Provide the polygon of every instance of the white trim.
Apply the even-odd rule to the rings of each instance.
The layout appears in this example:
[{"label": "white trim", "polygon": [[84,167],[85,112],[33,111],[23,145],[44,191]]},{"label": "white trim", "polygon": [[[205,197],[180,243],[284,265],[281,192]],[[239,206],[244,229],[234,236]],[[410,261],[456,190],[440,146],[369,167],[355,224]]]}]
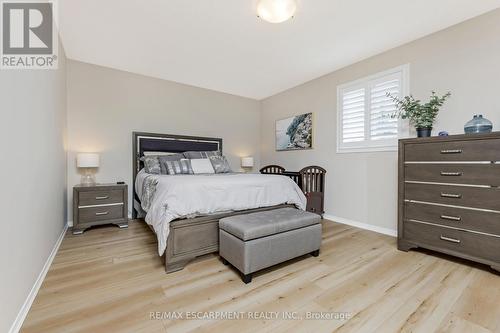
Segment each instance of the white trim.
[{"label": "white trim", "polygon": [[337,149],[337,154],[359,153],[382,152],[396,152],[398,151],[398,147],[393,145],[389,146],[371,147],[345,148]]},{"label": "white trim", "polygon": [[373,225],[355,221],[348,219],[340,217],[327,214],[326,215],[325,213],[324,218],[333,222],[335,222],[355,227],[362,229],[367,230],[386,235],[394,237],[397,237],[397,230]]},{"label": "white trim", "polygon": [[118,206],[122,206],[125,204],[123,203],[114,203],[110,204],[102,204],[94,205],[78,206],[79,210],[81,208],[94,208],[103,207]]},{"label": "white trim", "polygon": [[342,127],[343,107],[342,102],[343,91],[347,89],[352,90],[365,88],[365,112],[368,112],[368,101],[366,97],[366,91],[371,91],[370,84],[374,81],[392,75],[400,74],[401,78],[400,87],[401,85],[401,97],[409,95],[410,91],[410,64],[404,64],[357,80],[342,84],[337,87],[337,138],[336,153],[343,153],[371,152],[390,151],[398,151],[398,139],[409,137],[409,121],[400,119],[398,121],[398,138],[394,139],[379,140],[373,141],[366,139],[369,135],[369,118],[365,116],[365,141],[346,143],[342,143]]},{"label": "white trim", "polygon": [[51,252],[44,265],[32,288],[18,314],[9,331],[9,333],[15,333],[19,332],[26,317],[32,305],[45,277],[60,246],[68,228],[68,225],[66,224],[63,229]]},{"label": "white trim", "polygon": [[404,202],[410,203],[414,203],[418,204],[435,206],[442,207],[446,207],[460,209],[476,211],[481,212],[486,212],[491,213],[500,214],[500,211],[487,209],[469,207],[465,206],[452,205],[448,204],[444,204],[429,202],[424,201],[414,200],[405,199]]}]

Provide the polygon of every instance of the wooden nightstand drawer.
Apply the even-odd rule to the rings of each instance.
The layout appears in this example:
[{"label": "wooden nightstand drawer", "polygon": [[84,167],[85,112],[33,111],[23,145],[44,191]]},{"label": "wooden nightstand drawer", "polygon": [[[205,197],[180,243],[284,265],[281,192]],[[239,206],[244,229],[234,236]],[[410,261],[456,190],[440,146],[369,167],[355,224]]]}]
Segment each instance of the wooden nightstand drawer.
[{"label": "wooden nightstand drawer", "polygon": [[123,205],[118,205],[97,207],[80,208],[78,213],[79,217],[79,223],[86,223],[100,221],[120,219],[124,218]]},{"label": "wooden nightstand drawer", "polygon": [[75,185],[73,189],[73,234],[81,234],[85,230],[93,226],[108,224],[113,224],[125,229],[128,225],[128,188],[126,184],[97,184],[92,186]]},{"label": "wooden nightstand drawer", "polygon": [[123,203],[124,199],[122,190],[99,190],[96,191],[79,192],[79,206],[88,206],[97,205],[110,204]]}]

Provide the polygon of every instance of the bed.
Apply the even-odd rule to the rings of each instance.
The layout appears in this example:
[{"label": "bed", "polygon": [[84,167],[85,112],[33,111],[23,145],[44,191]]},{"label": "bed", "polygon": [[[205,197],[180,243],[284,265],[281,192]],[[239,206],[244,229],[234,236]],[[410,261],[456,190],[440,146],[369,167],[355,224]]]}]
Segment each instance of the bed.
[{"label": "bed", "polygon": [[157,237],[159,255],[163,255],[167,274],[184,268],[187,263],[198,256],[218,251],[218,223],[220,219],[229,216],[293,206],[305,210],[306,199],[299,187],[288,177],[277,175],[245,174],[239,173],[204,175],[153,175],[144,173],[141,158],[146,153],[182,153],[188,151],[218,151],[222,154],[222,139],[218,138],[197,137],[133,132],[133,218],[144,218]]}]

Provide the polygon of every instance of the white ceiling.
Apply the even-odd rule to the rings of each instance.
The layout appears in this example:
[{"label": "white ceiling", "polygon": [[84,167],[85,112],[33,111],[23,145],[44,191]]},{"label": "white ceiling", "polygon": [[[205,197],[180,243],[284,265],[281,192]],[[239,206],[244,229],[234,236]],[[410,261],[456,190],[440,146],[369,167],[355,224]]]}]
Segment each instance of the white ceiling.
[{"label": "white ceiling", "polygon": [[499,7],[500,0],[301,0],[295,18],[282,24],[272,24],[259,20],[255,14],[255,0],[64,0],[59,2],[62,40],[69,58],[81,61],[256,99],[262,99],[338,69]]}]

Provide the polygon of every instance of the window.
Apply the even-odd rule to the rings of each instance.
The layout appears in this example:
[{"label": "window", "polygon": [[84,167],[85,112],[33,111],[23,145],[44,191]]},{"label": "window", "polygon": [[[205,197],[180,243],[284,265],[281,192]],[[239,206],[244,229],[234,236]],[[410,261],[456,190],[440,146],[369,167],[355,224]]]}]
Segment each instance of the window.
[{"label": "window", "polygon": [[395,103],[387,96],[387,92],[393,96],[400,97],[408,94],[408,86],[409,66],[405,65],[357,81],[342,85],[338,87],[338,129],[337,152],[343,152],[397,150],[397,139],[407,133],[407,127],[403,122],[389,116],[396,111]]}]

